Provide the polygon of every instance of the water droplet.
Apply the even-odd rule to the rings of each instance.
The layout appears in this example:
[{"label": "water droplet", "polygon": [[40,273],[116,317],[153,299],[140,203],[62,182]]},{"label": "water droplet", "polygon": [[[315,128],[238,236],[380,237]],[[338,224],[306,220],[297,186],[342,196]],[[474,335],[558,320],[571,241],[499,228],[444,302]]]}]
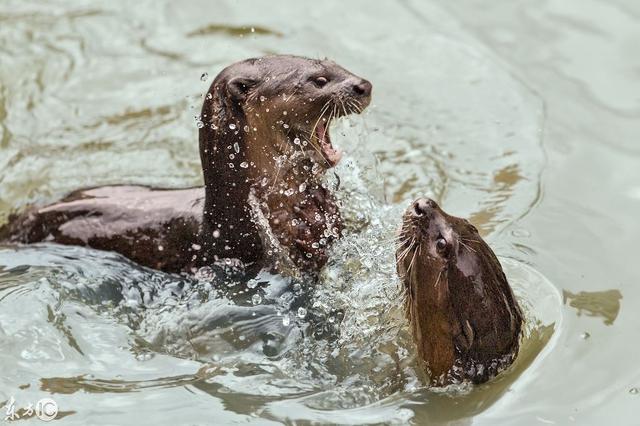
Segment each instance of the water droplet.
[{"label": "water droplet", "polygon": [[194,275],[197,280],[210,281],[214,278],[215,274],[212,268],[207,266],[206,266],[199,268]]},{"label": "water droplet", "polygon": [[636,395],[640,393],[640,389],[636,387],[633,387],[629,389],[629,393],[633,395]]},{"label": "water droplet", "polygon": [[193,243],[195,244],[192,244],[191,248],[194,250],[199,251],[201,249],[201,245],[197,244]]},{"label": "water droplet", "polygon": [[237,338],[241,341],[247,340],[245,339],[247,338],[243,335],[241,335]]},{"label": "water droplet", "polygon": [[207,93],[206,98],[207,99],[212,99],[212,95],[211,93]]},{"label": "water droplet", "polygon": [[301,142],[299,138],[297,136],[295,139],[294,137],[293,143],[296,145],[300,145]]},{"label": "water droplet", "polygon": [[289,326],[290,324],[290,317],[287,315],[285,315],[282,320],[283,325],[285,326]]},{"label": "water droplet", "polygon": [[219,238],[220,236],[220,231],[216,229],[217,230],[214,230],[212,234],[213,238]]},{"label": "water droplet", "polygon": [[305,308],[301,307],[299,309],[298,307],[297,316],[300,318],[305,318],[307,314],[307,310]]},{"label": "water droplet", "polygon": [[249,164],[246,162],[242,162],[241,164],[240,162],[240,167],[242,168],[246,168],[245,169],[249,167]]},{"label": "water droplet", "polygon": [[230,163],[228,164],[229,168],[234,168],[235,167],[233,163]]},{"label": "water droplet", "polygon": [[163,251],[164,249],[165,248],[161,245],[158,245],[158,251]]},{"label": "water droplet", "polygon": [[202,74],[200,78],[203,82],[207,80],[208,78],[208,72],[207,74],[206,72]]},{"label": "water droplet", "polygon": [[590,333],[585,331],[581,334],[581,338],[584,340],[589,339],[591,337]]},{"label": "water droplet", "polygon": [[287,116],[285,115],[287,115],[287,111],[285,109],[283,112],[283,115]]},{"label": "water droplet", "polygon": [[249,132],[250,129],[248,125],[245,125],[243,128],[243,129],[245,132]]},{"label": "water droplet", "polygon": [[236,129],[236,125],[234,123],[230,123],[228,127],[232,130],[235,130]]},{"label": "water droplet", "polygon": [[261,102],[264,102],[266,99],[266,97],[264,96],[260,96],[259,98]]},{"label": "water droplet", "polygon": [[196,120],[196,125],[199,129],[204,127],[204,123],[202,121],[198,120],[197,122]]},{"label": "water droplet", "polygon": [[255,28],[253,27],[251,27],[251,32],[254,33],[255,33]]},{"label": "water droplet", "polygon": [[303,183],[299,185],[299,192],[301,193],[305,191],[307,186],[307,184],[305,183]]},{"label": "water droplet", "polygon": [[145,351],[145,352],[138,353],[135,357],[138,361],[146,361],[150,360],[154,357],[154,353],[152,352]]},{"label": "water droplet", "polygon": [[290,127],[288,124],[284,123],[283,122],[283,126],[286,130],[287,129]]},{"label": "water droplet", "polygon": [[315,243],[312,243],[312,248],[317,249],[319,248],[319,244],[317,242],[313,242]]},{"label": "water droplet", "polygon": [[262,298],[259,293],[258,295],[257,293],[252,296],[252,301],[253,305],[257,305],[261,303],[262,299]]},{"label": "water droplet", "polygon": [[288,189],[283,193],[287,196],[290,196],[294,194],[295,192],[292,188],[290,188]]},{"label": "water droplet", "polygon": [[252,279],[247,282],[247,287],[251,289],[255,288],[258,284],[258,280],[254,279]]},{"label": "water droplet", "polygon": [[230,154],[229,157],[229,159],[233,160],[235,157],[235,155],[234,154]]}]

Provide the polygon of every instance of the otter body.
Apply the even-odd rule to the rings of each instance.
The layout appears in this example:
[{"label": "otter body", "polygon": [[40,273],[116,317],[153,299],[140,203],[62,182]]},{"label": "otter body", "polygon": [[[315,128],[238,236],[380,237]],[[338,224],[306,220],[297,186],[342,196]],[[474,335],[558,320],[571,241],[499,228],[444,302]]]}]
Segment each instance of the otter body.
[{"label": "otter body", "polygon": [[509,366],[518,354],[523,315],[497,258],[473,225],[464,219],[448,215],[431,199],[419,199],[405,213],[397,255],[398,272],[403,283],[406,313],[419,354],[429,374],[432,385],[439,386],[465,381],[480,383],[487,381]]},{"label": "otter body", "polygon": [[[76,191],[61,201],[42,208],[31,207],[24,212],[10,217],[10,222],[0,229],[0,241],[27,243],[50,241],[63,244],[80,245],[117,252],[143,265],[171,272],[187,271],[223,258],[235,258],[246,264],[258,265],[265,260],[264,232],[271,233],[295,265],[305,271],[315,272],[326,263],[326,250],[340,234],[342,228],[338,207],[332,194],[322,183],[324,174],[340,160],[340,151],[334,148],[329,137],[329,126],[334,118],[362,111],[370,102],[371,84],[331,61],[281,55],[244,60],[225,68],[214,80],[205,97],[200,118],[199,143],[205,187],[180,190],[165,190],[134,186],[110,186]],[[268,223],[260,225],[256,220],[256,208]]]},{"label": "otter body", "polygon": [[203,260],[199,253],[202,223],[204,188],[194,188],[178,190],[157,189],[141,186],[105,186],[75,191],[60,201],[42,208],[32,207],[18,216],[11,217],[8,225],[0,229],[0,240],[18,243],[54,242],[59,244],[89,246],[97,249],[115,251],[143,265],[170,272],[177,272],[200,266]]}]

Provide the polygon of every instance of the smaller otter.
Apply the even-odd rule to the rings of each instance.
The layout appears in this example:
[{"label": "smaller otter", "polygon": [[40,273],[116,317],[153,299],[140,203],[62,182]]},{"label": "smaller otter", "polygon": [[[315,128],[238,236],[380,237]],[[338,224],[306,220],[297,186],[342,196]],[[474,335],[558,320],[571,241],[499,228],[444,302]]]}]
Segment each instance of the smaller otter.
[{"label": "smaller otter", "polygon": [[476,384],[486,382],[512,363],[518,352],[523,315],[497,258],[491,249],[480,236],[476,228],[465,219],[448,215],[432,200],[424,198],[414,202],[405,213],[396,254],[398,274],[403,282],[406,312],[420,357],[424,361],[432,386],[443,386],[468,380]]}]

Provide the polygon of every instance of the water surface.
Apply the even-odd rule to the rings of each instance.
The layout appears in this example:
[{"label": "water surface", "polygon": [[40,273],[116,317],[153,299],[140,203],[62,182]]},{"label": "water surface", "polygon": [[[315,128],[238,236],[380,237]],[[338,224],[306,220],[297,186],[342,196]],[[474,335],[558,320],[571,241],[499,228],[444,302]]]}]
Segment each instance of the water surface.
[{"label": "water surface", "polygon": [[[366,115],[336,124],[332,140],[348,153],[337,170],[351,234],[341,242],[316,291],[301,283],[263,274],[250,288],[205,272],[197,277],[177,277],[140,268],[117,256],[88,250],[47,245],[0,248],[0,329],[1,353],[0,402],[14,397],[20,406],[49,395],[59,403],[61,415],[70,424],[281,422],[368,423],[415,422],[602,424],[613,418],[622,424],[634,424],[640,379],[633,347],[637,334],[637,274],[634,269],[640,212],[638,55],[640,9],[631,1],[462,2],[398,1],[371,6],[367,1],[331,2],[315,7],[292,1],[273,4],[238,1],[96,3],[77,0],[44,2],[5,1],[0,9],[0,217],[27,204],[49,202],[76,188],[111,183],[132,183],[178,187],[201,184],[195,120],[203,94],[214,75],[232,61],[273,52],[330,58],[374,82],[374,100]],[[470,391],[438,393],[425,388],[401,314],[389,240],[409,199],[424,194],[437,198],[447,210],[475,222],[501,257],[507,273],[529,316],[522,356],[509,372],[494,382]]]}]

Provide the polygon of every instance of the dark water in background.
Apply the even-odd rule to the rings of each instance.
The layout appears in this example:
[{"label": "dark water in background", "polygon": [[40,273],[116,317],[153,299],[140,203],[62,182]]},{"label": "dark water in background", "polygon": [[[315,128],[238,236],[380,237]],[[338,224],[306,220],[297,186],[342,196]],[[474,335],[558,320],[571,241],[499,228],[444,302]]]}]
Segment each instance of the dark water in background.
[{"label": "dark water in background", "polygon": [[[110,183],[134,183],[180,187],[201,183],[194,117],[210,80],[223,66],[239,59],[270,53],[289,53],[330,58],[374,82],[374,100],[367,114],[337,124],[331,136],[348,154],[339,168],[346,216],[355,232],[340,244],[317,292],[272,276],[244,292],[230,281],[181,278],[138,268],[117,257],[87,250],[49,246],[0,248],[0,402],[14,397],[21,406],[49,395],[57,401],[65,422],[79,424],[177,424],[281,421],[351,423],[450,421],[479,424],[545,423],[570,424],[635,423],[640,371],[636,366],[638,275],[635,270],[640,202],[639,160],[640,56],[633,54],[640,39],[640,9],[632,2],[560,1],[445,2],[333,2],[313,6],[299,2],[109,2],[4,2],[0,7],[0,215],[30,202],[48,202],[78,187]],[[530,325],[522,356],[509,375],[462,396],[426,391],[415,366],[398,304],[389,239],[407,200],[422,194],[434,196],[453,214],[468,216],[481,228],[504,262],[510,280],[528,308]]]}]

